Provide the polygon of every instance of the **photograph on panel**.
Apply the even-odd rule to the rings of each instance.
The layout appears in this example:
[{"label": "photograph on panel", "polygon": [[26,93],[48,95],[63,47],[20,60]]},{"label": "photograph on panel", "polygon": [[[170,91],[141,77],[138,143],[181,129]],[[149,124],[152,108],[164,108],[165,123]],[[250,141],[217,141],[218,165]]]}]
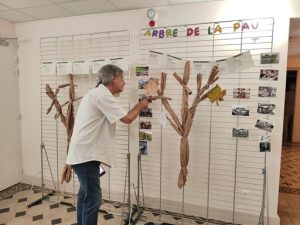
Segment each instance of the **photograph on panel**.
[{"label": "photograph on panel", "polygon": [[245,105],[232,105],[232,115],[239,116],[249,116],[249,107]]},{"label": "photograph on panel", "polygon": [[152,117],[153,116],[152,109],[153,108],[149,108],[145,109],[141,111],[140,112],[139,116],[142,117]]},{"label": "photograph on panel", "polygon": [[233,91],[233,98],[245,99],[249,99],[250,97],[250,88],[234,88]]},{"label": "photograph on panel", "polygon": [[149,80],[141,79],[138,81],[138,89],[145,89],[147,87],[148,81]]},{"label": "photograph on panel", "polygon": [[259,86],[258,91],[258,97],[276,97],[276,93],[277,89],[276,87],[264,86]]},{"label": "photograph on panel", "polygon": [[232,128],[232,137],[243,138],[248,138],[249,136],[249,130],[244,128]]},{"label": "photograph on panel", "polygon": [[260,56],[260,63],[263,64],[278,64],[279,62],[279,53],[261,53]]},{"label": "photograph on panel", "polygon": [[139,101],[144,100],[142,99],[146,98],[146,95],[144,94],[139,94]]},{"label": "photograph on panel", "polygon": [[255,125],[255,127],[259,128],[260,129],[264,130],[268,132],[272,132],[272,131],[274,127],[273,123],[269,121],[260,119],[258,119]]},{"label": "photograph on panel", "polygon": [[136,68],[136,76],[148,76],[149,74],[149,67],[147,66],[139,66],[137,67]]},{"label": "photograph on panel", "polygon": [[139,154],[142,155],[147,155],[148,154],[148,150],[147,141],[139,141]]},{"label": "photograph on panel", "polygon": [[140,129],[152,129],[152,125],[151,121],[140,121],[139,124]]},{"label": "photograph on panel", "polygon": [[278,70],[270,69],[262,69],[261,68],[260,73],[259,79],[262,80],[271,80],[276,81],[278,80],[278,76],[279,72]]},{"label": "photograph on panel", "polygon": [[259,136],[259,146],[260,152],[270,152],[271,150],[271,143],[270,136]]},{"label": "photograph on panel", "polygon": [[148,131],[139,131],[139,140],[152,141],[152,132]]},{"label": "photograph on panel", "polygon": [[265,103],[258,103],[257,112],[261,114],[268,114],[273,115],[275,114],[275,110],[276,106],[275,104]]}]

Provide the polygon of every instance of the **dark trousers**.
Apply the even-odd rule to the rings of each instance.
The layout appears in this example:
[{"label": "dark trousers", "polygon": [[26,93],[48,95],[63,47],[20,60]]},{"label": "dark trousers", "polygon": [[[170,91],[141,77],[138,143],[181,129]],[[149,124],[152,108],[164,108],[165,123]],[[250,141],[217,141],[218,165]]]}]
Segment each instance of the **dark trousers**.
[{"label": "dark trousers", "polygon": [[80,188],[78,193],[77,210],[77,225],[97,225],[98,215],[98,211],[102,201],[102,193],[100,185],[99,172],[99,168],[100,162],[96,161],[91,161],[83,163],[74,165],[72,167],[77,175],[80,184]]}]

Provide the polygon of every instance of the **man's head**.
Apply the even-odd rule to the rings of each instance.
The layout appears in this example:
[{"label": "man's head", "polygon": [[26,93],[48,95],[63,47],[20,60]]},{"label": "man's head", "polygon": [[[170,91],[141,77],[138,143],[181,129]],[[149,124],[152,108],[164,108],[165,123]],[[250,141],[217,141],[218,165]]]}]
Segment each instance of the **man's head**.
[{"label": "man's head", "polygon": [[114,93],[122,92],[124,87],[125,83],[123,79],[123,70],[117,66],[111,64],[107,64],[100,69],[98,73],[98,79],[97,86],[99,86],[99,84],[102,84],[110,89],[111,92]]}]

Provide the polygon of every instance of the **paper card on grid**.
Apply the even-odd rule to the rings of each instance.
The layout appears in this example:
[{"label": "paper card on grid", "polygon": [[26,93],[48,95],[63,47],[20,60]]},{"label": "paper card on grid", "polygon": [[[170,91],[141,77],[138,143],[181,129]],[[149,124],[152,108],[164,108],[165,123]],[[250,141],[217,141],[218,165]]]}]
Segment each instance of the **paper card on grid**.
[{"label": "paper card on grid", "polygon": [[93,74],[97,74],[102,67],[107,64],[108,64],[108,60],[104,59],[100,59],[98,60],[93,60],[92,63],[92,72]]},{"label": "paper card on grid", "polygon": [[65,62],[57,62],[56,66],[57,70],[57,75],[68,75],[69,73],[73,73],[72,68],[72,63],[71,61],[67,61]]},{"label": "paper card on grid", "polygon": [[228,72],[227,64],[226,60],[227,61],[226,59],[221,59],[223,60],[217,60],[215,64],[217,67],[218,65],[218,69],[220,73],[224,73]]},{"label": "paper card on grid", "polygon": [[210,73],[211,69],[211,62],[207,61],[195,61],[192,63],[195,74],[198,74],[199,73],[203,75],[208,75]]},{"label": "paper card on grid", "polygon": [[127,57],[123,57],[121,58],[116,58],[110,59],[110,63],[119,67],[125,72],[128,71],[128,59]]},{"label": "paper card on grid", "polygon": [[77,75],[88,75],[90,72],[90,66],[89,61],[74,61],[73,64],[73,73]]},{"label": "paper card on grid", "polygon": [[166,115],[162,110],[159,115],[159,122],[163,128],[166,128],[167,123],[167,119]]},{"label": "paper card on grid", "polygon": [[148,62],[148,63],[151,67],[152,68],[162,68],[162,66],[163,54],[159,52],[151,51],[149,51]]},{"label": "paper card on grid", "polygon": [[250,51],[247,51],[241,54],[243,55],[240,56],[241,66],[241,70],[244,70],[255,66],[254,63],[252,56]]},{"label": "paper card on grid", "polygon": [[41,71],[42,75],[56,75],[56,63],[54,62],[43,62],[41,65]]},{"label": "paper card on grid", "polygon": [[171,69],[180,69],[184,68],[185,60],[183,60],[180,58],[174,56],[168,55],[167,54],[166,63],[166,68]]}]

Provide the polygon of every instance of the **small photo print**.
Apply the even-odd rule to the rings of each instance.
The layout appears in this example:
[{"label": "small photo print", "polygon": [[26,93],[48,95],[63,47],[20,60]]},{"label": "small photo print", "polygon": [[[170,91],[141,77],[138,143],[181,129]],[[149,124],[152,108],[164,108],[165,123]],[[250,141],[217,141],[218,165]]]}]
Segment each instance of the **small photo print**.
[{"label": "small photo print", "polygon": [[263,86],[259,86],[258,93],[258,97],[276,97],[276,92],[277,88],[275,87]]},{"label": "small photo print", "polygon": [[244,105],[233,105],[232,108],[232,115],[241,116],[249,116],[249,107]]},{"label": "small photo print", "polygon": [[136,76],[148,76],[149,74],[149,67],[147,66],[139,66],[137,67],[136,68]]},{"label": "small photo print", "polygon": [[147,87],[148,81],[149,80],[147,80],[142,79],[138,81],[138,89],[145,89]]},{"label": "small photo print", "polygon": [[232,137],[243,138],[248,138],[249,134],[249,133],[248,129],[240,128],[232,128]]},{"label": "small photo print", "polygon": [[147,155],[148,154],[148,150],[147,141],[139,141],[139,154],[142,155]]},{"label": "small photo print", "polygon": [[255,127],[259,128],[260,129],[264,130],[268,132],[272,132],[272,131],[274,127],[273,123],[269,121],[258,119],[255,125]]},{"label": "small photo print", "polygon": [[278,76],[279,72],[278,70],[268,69],[261,69],[260,71],[260,75],[259,79],[262,80],[271,80],[276,81],[278,80]]},{"label": "small photo print", "polygon": [[271,141],[270,136],[259,136],[259,146],[260,152],[270,152],[271,150]]},{"label": "small photo print", "polygon": [[233,98],[245,99],[249,99],[250,97],[250,88],[234,88],[233,91]]},{"label": "small photo print", "polygon": [[150,132],[143,131],[139,131],[139,140],[152,141],[152,133]]},{"label": "small photo print", "polygon": [[260,63],[263,64],[278,64],[279,62],[279,53],[261,53],[260,56]]},{"label": "small photo print", "polygon": [[149,108],[142,110],[139,115],[141,117],[152,117],[153,113],[152,112],[152,108]]},{"label": "small photo print", "polygon": [[152,129],[152,126],[151,121],[140,121],[139,124],[140,129]]},{"label": "small photo print", "polygon": [[276,106],[275,104],[263,103],[258,103],[257,112],[261,114],[268,114],[273,115],[275,114],[275,110]]},{"label": "small photo print", "polygon": [[144,100],[142,99],[146,98],[146,95],[144,94],[139,94],[139,101]]}]

